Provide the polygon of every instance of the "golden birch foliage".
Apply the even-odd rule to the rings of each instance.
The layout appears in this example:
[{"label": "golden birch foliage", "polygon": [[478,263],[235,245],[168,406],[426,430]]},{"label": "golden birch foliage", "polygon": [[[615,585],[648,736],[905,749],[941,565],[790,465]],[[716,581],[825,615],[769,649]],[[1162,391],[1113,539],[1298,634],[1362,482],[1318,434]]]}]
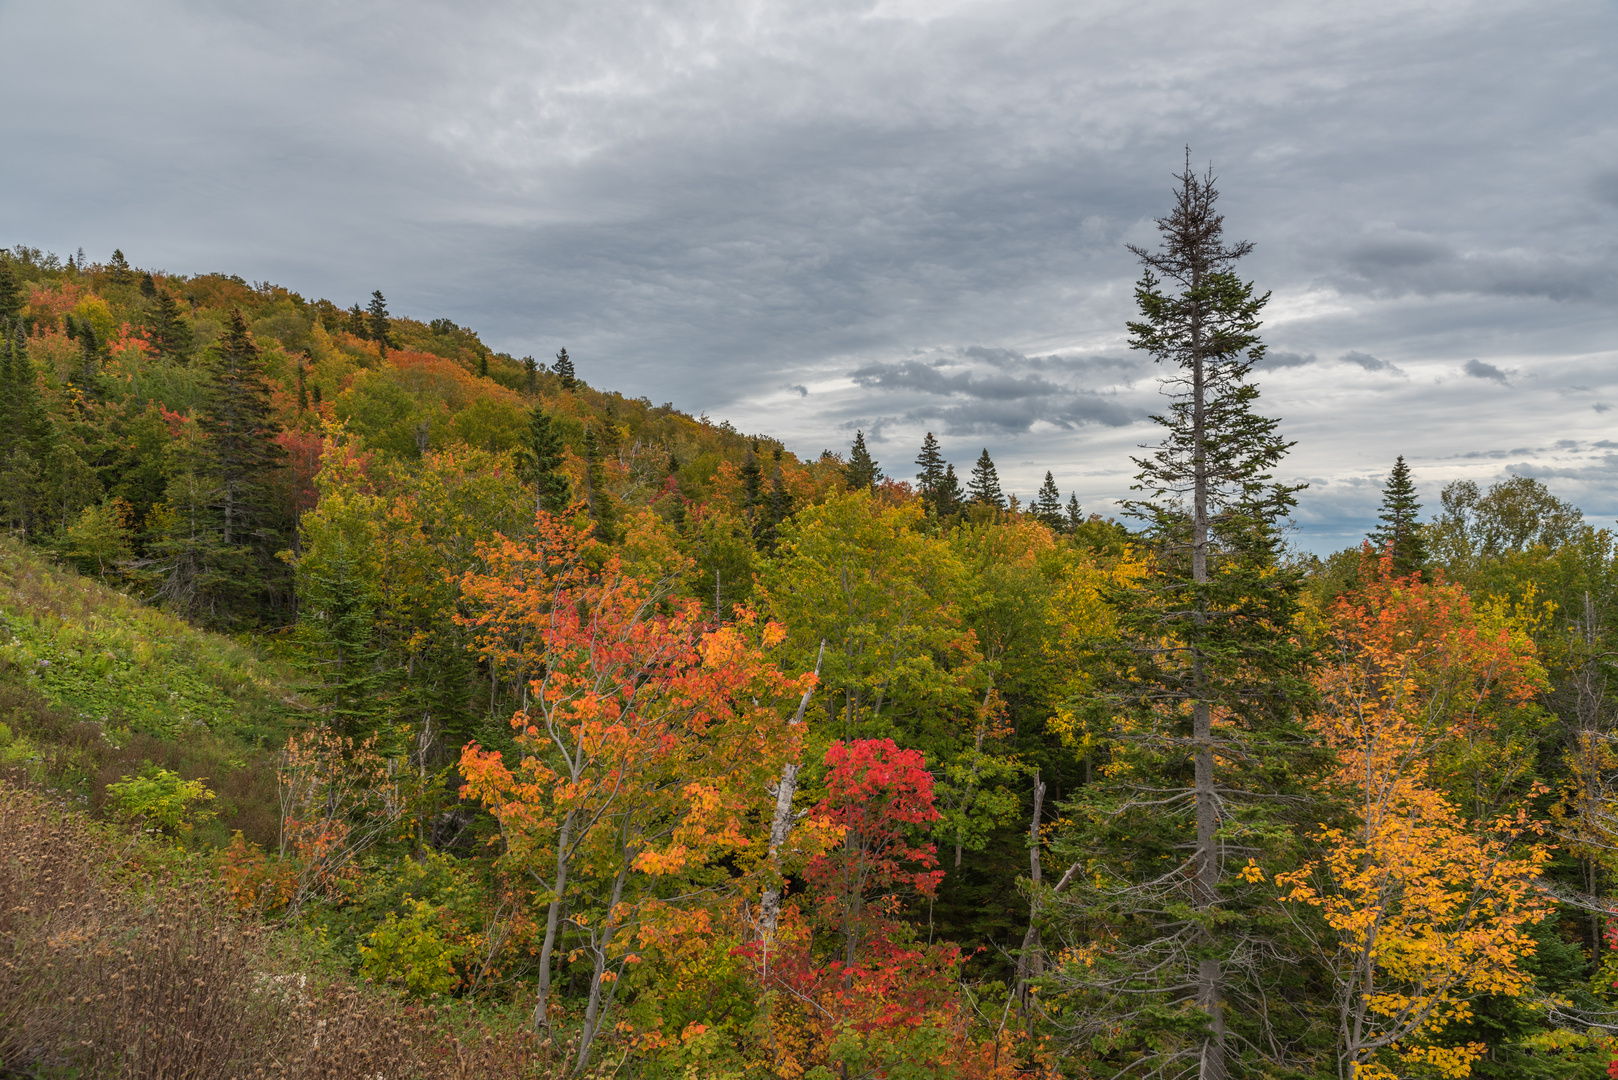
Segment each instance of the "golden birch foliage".
[{"label": "golden birch foliage", "polygon": [[[1486,1048],[1480,1043],[1444,1047],[1434,1041],[1445,1028],[1471,1017],[1470,1001],[1479,994],[1520,995],[1533,983],[1521,963],[1535,948],[1526,928],[1545,916],[1550,906],[1535,881],[1550,856],[1543,845],[1525,841],[1540,828],[1521,811],[1470,821],[1432,781],[1433,762],[1455,746],[1487,744],[1501,710],[1525,701],[1543,682],[1527,637],[1474,610],[1460,587],[1395,576],[1387,557],[1367,561],[1358,592],[1340,599],[1327,618],[1337,655],[1316,677],[1322,705],[1313,722],[1319,737],[1338,754],[1336,786],[1353,807],[1353,825],[1320,829],[1321,857],[1274,878],[1284,900],[1317,908],[1333,934],[1342,1060],[1358,1080],[1394,1080],[1393,1060],[1446,1077],[1465,1077]],[[1245,876],[1258,881],[1263,871],[1250,864]]]}]

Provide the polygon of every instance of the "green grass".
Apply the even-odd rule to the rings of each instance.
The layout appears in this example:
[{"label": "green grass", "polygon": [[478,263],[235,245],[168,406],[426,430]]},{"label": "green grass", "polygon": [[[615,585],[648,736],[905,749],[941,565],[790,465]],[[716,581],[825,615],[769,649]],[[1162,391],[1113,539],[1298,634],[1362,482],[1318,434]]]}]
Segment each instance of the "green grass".
[{"label": "green grass", "polygon": [[237,828],[259,842],[273,841],[278,818],[273,758],[306,707],[296,692],[300,681],[293,670],[228,637],[206,632],[56,564],[46,555],[9,538],[0,538],[0,763],[14,778],[51,789],[96,813],[105,810],[105,786],[154,763],[190,779],[203,778],[218,795],[219,820],[197,834],[196,843],[221,843]]}]

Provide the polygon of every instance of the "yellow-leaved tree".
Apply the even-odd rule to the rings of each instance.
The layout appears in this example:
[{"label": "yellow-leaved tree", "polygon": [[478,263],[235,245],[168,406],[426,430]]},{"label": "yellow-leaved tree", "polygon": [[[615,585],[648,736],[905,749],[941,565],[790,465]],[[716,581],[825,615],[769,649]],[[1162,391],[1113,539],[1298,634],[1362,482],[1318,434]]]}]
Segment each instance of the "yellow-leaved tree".
[{"label": "yellow-leaved tree", "polygon": [[[1540,827],[1518,805],[1476,819],[1465,816],[1441,776],[1446,761],[1463,765],[1502,730],[1511,711],[1522,708],[1545,680],[1529,639],[1496,614],[1476,610],[1460,586],[1397,575],[1389,558],[1366,554],[1358,589],[1340,598],[1328,614],[1329,659],[1317,675],[1321,706],[1313,724],[1340,761],[1334,781],[1349,810],[1349,822],[1320,830],[1321,856],[1274,878],[1284,901],[1317,908],[1328,930],[1322,945],[1336,979],[1339,1075],[1357,1080],[1391,1080],[1411,1073],[1464,1078],[1487,1049],[1482,1043],[1444,1038],[1445,1029],[1471,1018],[1471,1001],[1481,994],[1520,995],[1533,984],[1522,963],[1535,949],[1528,930],[1551,906],[1535,882],[1550,855],[1534,838]],[[1257,881],[1263,872],[1250,863],[1246,876]]]}]

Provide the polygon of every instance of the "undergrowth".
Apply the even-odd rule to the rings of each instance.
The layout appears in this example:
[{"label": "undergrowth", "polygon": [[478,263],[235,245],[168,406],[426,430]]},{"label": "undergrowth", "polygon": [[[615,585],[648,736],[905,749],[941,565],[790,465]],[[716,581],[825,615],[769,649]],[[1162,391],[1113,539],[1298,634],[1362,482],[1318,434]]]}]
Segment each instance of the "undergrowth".
[{"label": "undergrowth", "polygon": [[457,1080],[560,1076],[567,1053],[510,1025],[490,1025],[474,1014],[450,1015],[322,970],[290,934],[276,932],[234,911],[221,895],[210,860],[163,842],[100,825],[42,795],[0,782],[0,1076],[149,1080],[320,1080],[359,1077],[381,1080]]}]

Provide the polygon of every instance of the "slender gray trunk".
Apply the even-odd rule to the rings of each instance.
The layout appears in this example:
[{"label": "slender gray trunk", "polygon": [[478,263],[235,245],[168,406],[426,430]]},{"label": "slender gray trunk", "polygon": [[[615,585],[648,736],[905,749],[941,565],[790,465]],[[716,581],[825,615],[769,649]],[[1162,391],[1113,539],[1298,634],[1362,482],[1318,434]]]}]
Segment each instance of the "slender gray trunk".
[{"label": "slender gray trunk", "polygon": [[[1217,847],[1218,819],[1214,770],[1211,708],[1205,696],[1205,671],[1199,645],[1193,656],[1193,692],[1194,794],[1196,814],[1195,864],[1197,905],[1209,909],[1218,903],[1219,865]],[[1199,628],[1207,623],[1201,587],[1208,582],[1207,552],[1209,539],[1208,500],[1210,481],[1206,449],[1206,371],[1202,351],[1201,317],[1194,314],[1191,325],[1193,417],[1193,462],[1192,577],[1196,590],[1195,618]],[[1223,974],[1217,957],[1200,960],[1197,975],[1198,1005],[1210,1015],[1210,1032],[1201,1054],[1200,1080],[1225,1080],[1227,1073],[1224,1048]],[[1201,285],[1201,274],[1193,272],[1193,292]]]},{"label": "slender gray trunk", "polygon": [[568,861],[567,853],[576,812],[570,810],[565,817],[558,835],[556,875],[553,898],[548,907],[545,936],[542,946],[536,992],[536,1003],[532,1021],[533,1029],[550,1029],[548,1010],[552,976],[552,965],[568,873]]},{"label": "slender gray trunk", "polygon": [[[617,987],[616,978],[609,983],[605,978],[609,947],[617,928],[609,916],[601,929],[601,936],[594,946],[593,977],[584,1018],[580,1033],[574,1075],[583,1074],[606,1007],[609,1007]],[[625,857],[615,878],[608,913],[618,911],[628,873],[629,859]]]},{"label": "slender gray trunk", "polygon": [[[785,762],[776,790],[776,802],[772,820],[768,850],[770,865],[778,877],[762,891],[760,903],[761,938],[764,948],[764,972],[768,973],[769,952],[779,919],[782,884],[779,879],[780,871],[780,852],[789,836],[794,823],[792,809],[801,763]],[[802,696],[791,726],[802,725],[814,688],[813,684]],[[825,649],[825,641],[821,640],[815,670],[817,686]]]},{"label": "slender gray trunk", "polygon": [[1025,934],[1017,964],[1017,997],[1025,1009],[1028,1004],[1030,978],[1043,973],[1043,959],[1038,917],[1039,890],[1042,882],[1042,864],[1039,832],[1046,786],[1037,771],[1034,778],[1033,807],[1030,828],[1030,860],[1031,880],[1029,926]]}]

